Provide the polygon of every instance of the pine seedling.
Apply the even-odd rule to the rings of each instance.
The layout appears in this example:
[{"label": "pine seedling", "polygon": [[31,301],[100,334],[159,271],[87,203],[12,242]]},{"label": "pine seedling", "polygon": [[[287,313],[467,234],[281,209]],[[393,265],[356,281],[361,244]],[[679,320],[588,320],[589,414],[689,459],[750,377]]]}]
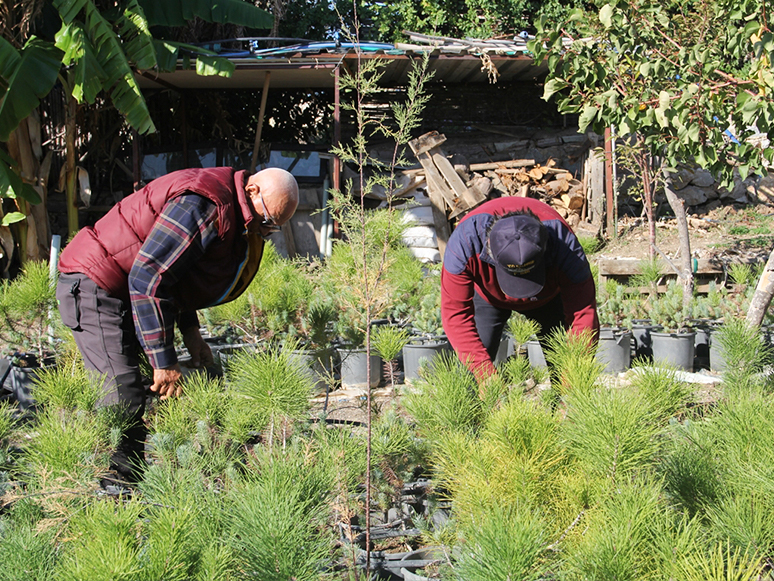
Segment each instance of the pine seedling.
[{"label": "pine seedling", "polygon": [[570,578],[593,579],[600,581],[635,581],[648,578],[652,571],[653,550],[650,527],[658,518],[663,509],[659,502],[661,490],[656,483],[646,480],[637,480],[619,485],[615,492],[589,513],[583,535],[574,540],[575,544],[567,549],[566,565]]},{"label": "pine seedling", "polygon": [[736,284],[744,287],[754,283],[756,271],[754,264],[744,263],[730,263],[728,266],[728,271],[731,278],[734,282]]},{"label": "pine seedling", "polygon": [[770,493],[759,493],[747,491],[734,491],[717,504],[709,507],[707,511],[708,517],[711,524],[711,532],[715,539],[728,542],[732,547],[754,554],[767,554],[774,545],[774,524],[771,517],[774,506]]},{"label": "pine seedling", "polygon": [[529,319],[520,313],[514,312],[508,320],[507,325],[508,331],[516,344],[515,349],[518,354],[522,347],[536,335],[540,332],[540,325],[535,321]]},{"label": "pine seedling", "polygon": [[515,456],[546,467],[556,462],[562,454],[559,447],[558,431],[559,423],[551,413],[538,404],[516,397],[512,397],[490,415],[481,433],[481,438],[502,447],[509,457]]},{"label": "pine seedling", "polygon": [[692,393],[690,384],[680,380],[675,370],[664,366],[656,367],[645,365],[635,365],[631,381],[631,385],[645,400],[659,423],[663,424],[684,409]]},{"label": "pine seedling", "polygon": [[86,370],[82,360],[79,355],[70,353],[68,357],[61,357],[59,365],[52,368],[46,368],[40,369],[34,382],[34,395],[37,402],[42,405],[63,410],[76,410],[91,411],[102,395],[102,385],[104,381],[104,376]]},{"label": "pine seedling", "polygon": [[694,554],[684,559],[681,563],[680,577],[686,581],[756,581],[763,578],[765,561],[753,551],[732,546],[730,543],[719,541],[706,553]]},{"label": "pine seedling", "polygon": [[499,367],[498,372],[505,385],[510,386],[516,386],[523,385],[532,375],[532,370],[529,361],[526,357],[508,357]]},{"label": "pine seedling", "polygon": [[651,301],[655,301],[658,296],[658,283],[662,278],[664,270],[664,265],[659,259],[647,259],[639,262],[638,267],[639,273],[630,279],[629,284],[636,288],[644,287],[647,291]]},{"label": "pine seedling", "polygon": [[142,578],[140,560],[141,551],[140,540],[140,515],[144,507],[137,501],[119,503],[95,501],[72,513],[64,543],[64,550],[56,569],[56,578],[62,581],[80,581],[84,579],[109,579],[117,581],[129,581]]},{"label": "pine seedling", "polygon": [[558,394],[562,396],[579,391],[586,392],[593,390],[605,365],[595,359],[595,348],[590,332],[584,332],[579,335],[572,335],[562,329],[556,329],[547,340],[547,346],[546,359],[551,367],[552,385]]},{"label": "pine seedling", "polygon": [[654,576],[650,578],[661,579],[683,579],[681,566],[685,561],[702,552],[705,548],[706,536],[702,521],[697,517],[690,517],[667,506],[663,506],[661,510],[656,512],[653,520],[649,525],[649,535],[652,543]]},{"label": "pine seedling", "polygon": [[104,424],[96,414],[80,411],[68,411],[46,408],[38,417],[36,434],[30,442],[25,454],[27,462],[33,474],[31,479],[38,487],[46,487],[56,481],[71,483],[85,484],[93,480],[106,471],[108,462],[109,427]]},{"label": "pine seedling", "polygon": [[398,327],[382,325],[375,328],[372,334],[372,342],[375,350],[388,365],[390,378],[390,383],[393,391],[395,387],[395,381],[394,377],[397,364],[396,358],[401,352],[404,346],[408,343],[410,338],[408,332],[404,329]]},{"label": "pine seedling", "polygon": [[617,389],[602,389],[588,392],[576,391],[567,398],[568,407],[566,419],[561,425],[561,434],[569,451],[580,463],[587,472],[608,479],[612,484],[628,479],[633,472],[651,465],[658,447],[657,436],[660,430],[653,411],[643,396],[631,390]]},{"label": "pine seedling", "polygon": [[432,369],[422,380],[417,382],[414,390],[406,396],[406,408],[416,421],[420,432],[432,440],[444,438],[450,432],[459,431],[473,433],[478,429],[484,417],[483,405],[477,395],[478,387],[474,377],[454,354],[443,353],[434,362]]},{"label": "pine seedling", "polygon": [[285,581],[291,577],[301,581],[318,579],[324,564],[331,554],[333,540],[328,529],[323,526],[329,514],[327,505],[329,492],[333,483],[332,475],[318,467],[312,459],[291,450],[284,456],[266,449],[253,458],[254,469],[247,473],[245,483],[230,490],[231,507],[229,515],[230,542],[243,570],[250,571],[251,576],[262,581]]},{"label": "pine seedling", "polygon": [[528,581],[542,578],[541,556],[547,542],[546,525],[538,512],[529,506],[516,505],[493,507],[485,512],[478,521],[463,525],[461,529],[462,543],[459,547],[459,554],[455,568],[458,577],[467,581],[490,581],[494,579],[516,579]]},{"label": "pine seedling", "polygon": [[6,440],[12,433],[18,422],[18,419],[15,415],[15,407],[10,401],[0,401],[0,444],[4,444]]},{"label": "pine seedling", "polygon": [[0,577],[3,581],[48,581],[55,578],[54,571],[58,550],[55,540],[57,531],[54,527],[47,530],[38,530],[34,523],[12,521],[2,518],[0,522],[0,562],[2,566]]},{"label": "pine seedling", "polygon": [[723,374],[724,385],[728,391],[739,391],[756,383],[754,376],[762,372],[767,361],[767,355],[763,340],[759,329],[748,326],[743,319],[731,319],[725,321],[724,325],[713,335],[712,340],[719,342],[721,351],[726,363],[726,368]]},{"label": "pine seedling", "polygon": [[692,517],[701,513],[716,501],[722,489],[721,468],[714,452],[712,442],[706,440],[700,426],[689,422],[685,425],[675,424],[672,428],[671,435],[663,460],[659,466],[659,471],[663,476],[665,489],[674,503],[684,508],[688,515]]},{"label": "pine seedling", "polygon": [[298,347],[293,343],[286,343],[282,348],[256,353],[238,353],[235,364],[230,366],[228,375],[234,400],[233,406],[247,408],[253,415],[252,419],[260,422],[252,428],[258,431],[268,430],[268,439],[270,447],[276,435],[281,435],[285,441],[282,428],[305,417],[309,409],[309,397],[313,389],[313,381],[306,369],[291,353]]}]

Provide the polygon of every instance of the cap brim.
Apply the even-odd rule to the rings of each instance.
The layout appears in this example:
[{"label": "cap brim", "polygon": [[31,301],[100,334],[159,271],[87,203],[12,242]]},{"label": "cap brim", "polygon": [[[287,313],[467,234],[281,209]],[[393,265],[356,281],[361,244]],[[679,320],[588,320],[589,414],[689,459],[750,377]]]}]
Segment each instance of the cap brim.
[{"label": "cap brim", "polygon": [[546,270],[544,261],[543,260],[528,273],[516,276],[510,273],[504,268],[498,264],[494,264],[497,275],[498,284],[505,295],[511,298],[520,299],[524,299],[537,296],[544,287]]}]

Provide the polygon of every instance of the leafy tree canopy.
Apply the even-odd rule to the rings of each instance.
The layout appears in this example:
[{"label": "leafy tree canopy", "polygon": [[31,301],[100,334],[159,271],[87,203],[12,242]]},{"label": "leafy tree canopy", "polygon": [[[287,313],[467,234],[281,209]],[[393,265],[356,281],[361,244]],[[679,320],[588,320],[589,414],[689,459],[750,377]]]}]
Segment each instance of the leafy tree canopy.
[{"label": "leafy tree canopy", "polygon": [[[590,127],[600,131],[613,124],[620,135],[640,133],[653,155],[664,155],[671,168],[692,159],[730,185],[736,164],[743,179],[751,172],[764,172],[764,161],[774,162],[774,149],[747,140],[759,131],[774,139],[774,68],[774,36],[768,24],[763,0],[674,0],[667,2],[647,0],[596,0],[585,9],[574,9],[563,22],[542,18],[538,19],[536,40],[529,45],[539,61],[545,59],[549,69],[543,98],[555,97],[561,112],[579,114],[580,132]],[[574,36],[570,45],[565,41],[568,32]]]},{"label": "leafy tree canopy", "polygon": [[580,5],[579,0],[564,2],[560,0],[548,0],[544,2],[537,0],[426,0],[422,2],[411,0],[396,0],[392,2],[368,2],[368,9],[372,15],[374,27],[382,40],[389,41],[404,40],[403,30],[457,38],[491,38],[501,36],[513,36],[524,30],[533,31],[532,21],[539,16],[544,16],[548,21],[563,17],[574,6]]}]

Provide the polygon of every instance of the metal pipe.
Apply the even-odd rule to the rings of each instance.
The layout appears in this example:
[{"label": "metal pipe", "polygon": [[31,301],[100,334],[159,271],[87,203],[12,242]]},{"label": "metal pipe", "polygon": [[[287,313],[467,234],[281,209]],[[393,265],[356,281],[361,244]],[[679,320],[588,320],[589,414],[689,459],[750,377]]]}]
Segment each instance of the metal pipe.
[{"label": "metal pipe", "polygon": [[327,241],[329,236],[328,213],[329,215],[328,202],[328,197],[329,179],[327,174],[323,182],[322,216],[321,220],[320,251],[319,253],[321,258],[325,258],[327,256],[326,252],[327,248]]}]

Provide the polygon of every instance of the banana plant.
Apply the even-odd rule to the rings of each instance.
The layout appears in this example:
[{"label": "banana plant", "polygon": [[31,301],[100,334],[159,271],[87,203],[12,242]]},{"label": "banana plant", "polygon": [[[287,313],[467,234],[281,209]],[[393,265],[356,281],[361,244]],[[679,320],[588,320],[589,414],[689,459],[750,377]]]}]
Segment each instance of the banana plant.
[{"label": "banana plant", "polygon": [[[31,36],[20,50],[0,36],[0,141],[8,142],[15,131],[59,81],[75,104],[92,103],[101,95],[106,95],[132,128],[141,134],[154,132],[155,128],[146,103],[135,78],[135,71],[148,70],[170,71],[177,67],[178,57],[185,56],[186,67],[195,58],[197,74],[231,76],[234,65],[227,59],[199,47],[155,38],[150,31],[152,26],[178,27],[195,18],[217,23],[228,23],[261,29],[271,28],[274,19],[269,13],[241,0],[221,0],[216,3],[205,0],[122,0],[115,11],[101,11],[93,0],[53,0],[52,5],[57,11],[62,25],[52,41]],[[32,187],[19,176],[31,181],[36,173],[19,160],[14,161],[4,154],[0,158],[0,196],[40,203],[40,197],[31,193]],[[75,202],[74,152],[70,150],[68,158],[68,202]],[[3,217],[3,225],[22,220],[26,204],[18,204],[18,211]],[[71,105],[68,131],[73,132],[75,107]],[[68,222],[77,229],[77,216]],[[68,141],[68,149],[74,149],[74,138]],[[74,203],[68,203],[68,209],[75,211]]]}]

